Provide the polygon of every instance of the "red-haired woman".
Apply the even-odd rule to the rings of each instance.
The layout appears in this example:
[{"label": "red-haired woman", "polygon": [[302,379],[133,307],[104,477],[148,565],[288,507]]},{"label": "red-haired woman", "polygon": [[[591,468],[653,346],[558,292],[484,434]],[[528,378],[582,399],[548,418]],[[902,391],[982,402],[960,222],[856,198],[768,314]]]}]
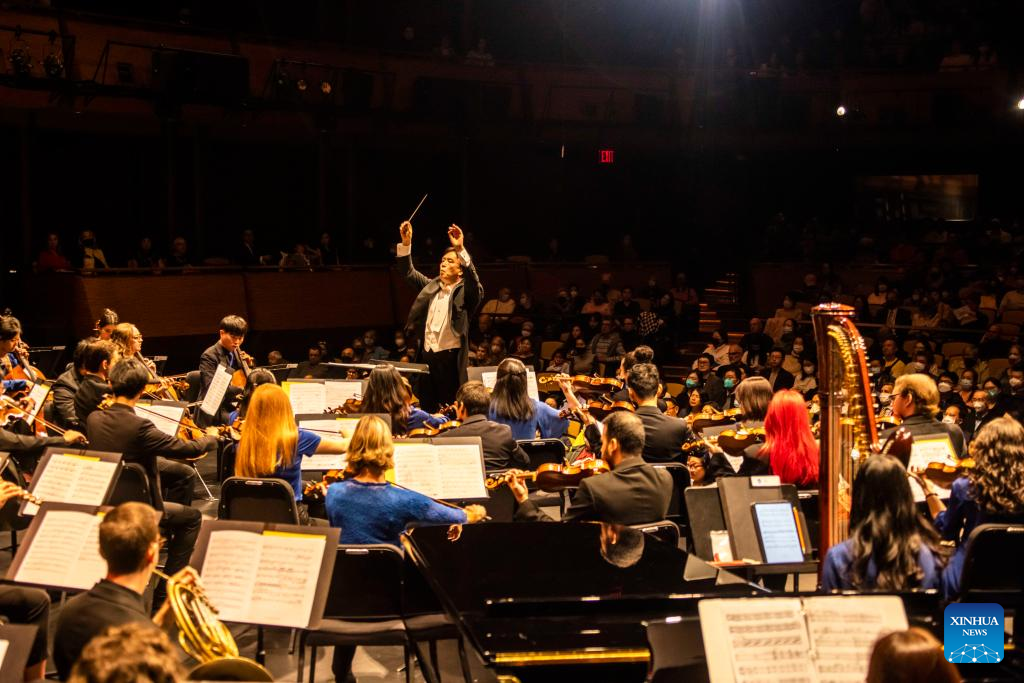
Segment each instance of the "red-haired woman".
[{"label": "red-haired woman", "polygon": [[758,454],[759,459],[767,462],[772,473],[778,476],[783,484],[793,484],[802,488],[812,488],[817,485],[819,473],[819,448],[810,428],[809,413],[803,398],[798,392],[791,390],[782,390],[775,393],[770,402],[764,424],[766,438],[765,444]]}]

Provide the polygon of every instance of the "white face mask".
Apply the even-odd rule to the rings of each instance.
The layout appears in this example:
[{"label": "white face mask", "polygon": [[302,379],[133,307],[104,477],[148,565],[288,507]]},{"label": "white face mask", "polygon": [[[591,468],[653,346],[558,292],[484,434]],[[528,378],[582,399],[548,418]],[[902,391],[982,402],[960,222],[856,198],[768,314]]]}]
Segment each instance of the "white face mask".
[{"label": "white face mask", "polygon": [[802,353],[804,349],[803,345],[793,345],[792,349],[795,354],[797,354]]},{"label": "white face mask", "polygon": [[1020,386],[1024,381],[1020,378],[1015,377],[1011,377],[1008,382],[1010,386],[1015,388]]},{"label": "white face mask", "polygon": [[953,416],[947,415],[942,418],[942,422],[949,424],[956,424],[956,420]]},{"label": "white face mask", "polygon": [[887,404],[890,400],[891,394],[887,392],[883,392],[879,394],[879,401],[883,404]]},{"label": "white face mask", "polygon": [[980,410],[984,409],[985,405],[986,404],[982,401],[976,401],[972,402],[972,407],[976,410]]},{"label": "white face mask", "polygon": [[952,389],[952,385],[947,382],[941,382],[937,384],[939,392],[944,393],[949,393]]}]

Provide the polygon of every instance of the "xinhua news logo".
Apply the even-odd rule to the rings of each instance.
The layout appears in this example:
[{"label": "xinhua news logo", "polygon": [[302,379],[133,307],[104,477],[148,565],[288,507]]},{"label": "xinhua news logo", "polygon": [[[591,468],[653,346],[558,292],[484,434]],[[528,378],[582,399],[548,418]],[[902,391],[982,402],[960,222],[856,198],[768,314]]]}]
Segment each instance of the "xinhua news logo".
[{"label": "xinhua news logo", "polygon": [[1002,661],[1004,649],[1004,611],[1001,605],[993,603],[952,603],[945,608],[944,617],[944,651],[947,661],[954,663],[997,663]]}]

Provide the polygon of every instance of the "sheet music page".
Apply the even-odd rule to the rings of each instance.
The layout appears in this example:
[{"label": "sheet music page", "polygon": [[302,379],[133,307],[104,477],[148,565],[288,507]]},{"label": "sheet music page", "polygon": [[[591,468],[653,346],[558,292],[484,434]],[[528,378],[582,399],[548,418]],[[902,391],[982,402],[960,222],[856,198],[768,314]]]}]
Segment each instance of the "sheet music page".
[{"label": "sheet music page", "polygon": [[226,366],[220,365],[216,371],[214,377],[200,406],[200,410],[204,413],[212,416],[217,414],[227,390],[230,385],[232,377],[232,372]]},{"label": "sheet music page", "polygon": [[287,382],[287,389],[294,414],[322,414],[327,409],[325,384],[321,382]]},{"label": "sheet music page", "polygon": [[315,596],[326,541],[326,537],[321,535],[266,531],[262,536],[262,550],[255,582],[249,620],[253,623],[299,628],[305,628],[308,624]]},{"label": "sheet music page", "polygon": [[134,411],[139,417],[150,420],[158,430],[172,437],[176,437],[181,425],[180,424],[185,408],[181,406],[167,405],[152,405],[142,404],[135,406]]},{"label": "sheet music page", "polygon": [[443,474],[441,478],[442,494],[434,497],[444,499],[485,498],[488,496],[484,482],[481,451],[478,446],[471,444],[444,445],[435,443],[438,453],[438,462],[443,464]]},{"label": "sheet music page", "polygon": [[253,588],[257,574],[262,543],[261,534],[237,530],[217,530],[210,534],[201,574],[204,589],[212,604],[218,609],[220,618],[224,621],[245,622],[250,611]]},{"label": "sheet music page", "polygon": [[407,443],[396,443],[394,451],[394,482],[402,486],[418,492],[430,497],[438,498],[442,496],[444,484],[439,461],[438,450],[435,446],[429,444]]},{"label": "sheet music page", "polygon": [[361,398],[362,392],[362,382],[358,380],[327,380],[324,385],[326,391],[325,398],[326,408],[333,408],[343,406],[347,400]]},{"label": "sheet music page", "polygon": [[[96,506],[103,504],[110,483],[117,471],[118,463],[99,459],[94,456],[84,456],[56,453],[51,456],[47,465],[37,477],[31,491],[40,499],[50,502],[62,502]],[[24,515],[35,515],[40,507],[30,502],[24,509]]]},{"label": "sheet music page", "polygon": [[810,645],[800,600],[795,598],[766,598],[762,599],[717,599],[701,600],[698,605],[701,626],[711,683],[815,683],[818,679],[809,653]]},{"label": "sheet music page", "polygon": [[343,470],[346,466],[347,462],[347,458],[345,454],[316,454],[303,457],[300,464],[300,471],[314,471]]},{"label": "sheet music page", "polygon": [[30,417],[25,419],[27,423],[32,424],[35,417],[39,415],[44,406],[45,401],[51,390],[50,385],[40,384],[35,384],[29,393],[28,398],[34,401],[33,407],[30,413]]},{"label": "sheet music page", "polygon": [[[927,436],[915,441],[912,445],[908,468],[925,467],[930,462],[940,462],[952,466],[956,466],[956,461],[953,456],[955,452],[950,438],[947,434],[936,437]],[[918,482],[912,478],[909,481],[915,502],[923,502],[926,498],[925,494]],[[940,499],[947,500],[951,493],[950,489],[931,482]]]},{"label": "sheet music page", "polygon": [[[539,400],[539,390],[535,370],[531,368],[527,368],[527,391],[530,398]],[[486,388],[493,390],[496,380],[496,371],[487,371],[481,373],[481,381]]]},{"label": "sheet music page", "polygon": [[18,582],[84,590],[89,588],[106,575],[106,563],[99,554],[98,543],[98,529],[102,516],[71,510],[52,510],[47,512],[29,547],[14,579]]},{"label": "sheet music page", "polygon": [[301,428],[313,431],[321,436],[335,434],[347,437],[351,437],[359,420],[359,417],[344,417],[334,418],[326,417],[322,419],[308,419],[299,421],[298,426]]},{"label": "sheet music page", "polygon": [[865,680],[872,647],[878,638],[891,632],[908,628],[904,606],[899,596],[827,596],[804,598],[806,620],[820,681],[824,683],[859,683]]}]

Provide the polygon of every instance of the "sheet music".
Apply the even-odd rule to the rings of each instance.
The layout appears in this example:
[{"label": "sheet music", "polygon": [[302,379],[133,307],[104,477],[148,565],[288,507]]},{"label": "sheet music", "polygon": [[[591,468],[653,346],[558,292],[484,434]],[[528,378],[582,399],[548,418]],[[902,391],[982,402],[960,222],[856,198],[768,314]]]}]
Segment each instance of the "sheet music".
[{"label": "sheet music", "polygon": [[809,653],[810,644],[802,612],[801,600],[794,598],[726,599],[702,600],[698,605],[700,620],[711,683],[815,683],[817,676]]},{"label": "sheet music", "polygon": [[799,533],[797,528],[792,505],[788,502],[777,503],[754,504],[754,511],[763,548],[764,562],[769,563],[802,562],[804,558],[800,543]]},{"label": "sheet music", "polygon": [[206,593],[217,607],[222,621],[300,628],[308,626],[326,542],[326,536],[283,532],[266,532],[262,534],[233,530],[220,530],[210,534],[201,576]]},{"label": "sheet music", "polygon": [[362,397],[362,382],[358,380],[328,380],[324,382],[325,390],[325,408],[333,408],[343,406],[348,399],[358,399]]},{"label": "sheet music", "polygon": [[441,498],[444,487],[437,448],[429,444],[404,443],[400,444],[396,443],[394,453],[394,482],[400,485],[418,492],[430,497]]},{"label": "sheet music", "polygon": [[186,409],[182,406],[161,404],[142,404],[135,406],[134,411],[139,417],[150,420],[158,430],[172,437],[176,437],[181,426],[180,422]]},{"label": "sheet music", "polygon": [[200,409],[203,413],[212,416],[216,415],[219,410],[224,397],[231,382],[232,377],[232,373],[226,366],[220,365],[215,372],[214,377],[201,404]]},{"label": "sheet music", "polygon": [[327,407],[326,394],[326,388],[324,382],[287,382],[287,389],[294,414],[323,414]]},{"label": "sheet music", "polygon": [[813,648],[819,679],[823,683],[859,683],[865,680],[871,651],[876,639],[893,631],[908,629],[904,605],[898,596],[826,596],[805,598],[803,602],[811,644]]},{"label": "sheet music", "polygon": [[[95,506],[103,503],[111,482],[117,471],[118,462],[102,460],[94,456],[53,453],[44,469],[36,473],[32,493],[40,499],[51,502],[64,502]],[[23,514],[31,516],[37,513],[39,506],[33,503],[26,503]]]},{"label": "sheet music", "polygon": [[346,466],[347,462],[347,458],[345,454],[316,454],[303,457],[300,464],[300,471],[314,471],[343,470]]},{"label": "sheet music", "polygon": [[37,417],[44,406],[45,401],[51,390],[50,385],[40,384],[35,384],[29,393],[28,398],[34,401],[33,407],[30,413],[30,417],[26,418],[26,422],[32,424],[35,417]]},{"label": "sheet music", "polygon": [[439,468],[443,462],[443,469],[441,476],[442,495],[436,497],[444,499],[484,498],[488,496],[484,482],[483,473],[481,467],[481,458],[480,449],[475,445],[470,444],[444,445],[435,445],[439,453]]},{"label": "sheet music", "polygon": [[[534,369],[527,367],[527,391],[530,398],[539,400],[539,392],[536,374]],[[481,373],[481,381],[487,389],[492,390],[496,382],[496,371],[486,371]]]},{"label": "sheet music", "polygon": [[107,574],[106,563],[99,554],[98,529],[103,516],[72,510],[50,510],[45,515],[34,536],[14,579],[15,581],[63,588],[87,590]]},{"label": "sheet music", "polygon": [[299,420],[298,427],[312,431],[322,436],[331,434],[335,434],[347,437],[351,437],[360,418],[359,416],[353,417],[343,417]]},{"label": "sheet music", "polygon": [[[912,445],[908,468],[925,467],[930,462],[940,462],[952,466],[956,466],[956,461],[953,456],[955,452],[950,438],[947,434],[936,437],[927,436],[915,441]],[[918,482],[911,477],[910,484],[915,502],[923,502],[926,498],[925,494]],[[951,493],[950,488],[945,488],[933,482],[931,482],[940,499],[947,500]]]}]

